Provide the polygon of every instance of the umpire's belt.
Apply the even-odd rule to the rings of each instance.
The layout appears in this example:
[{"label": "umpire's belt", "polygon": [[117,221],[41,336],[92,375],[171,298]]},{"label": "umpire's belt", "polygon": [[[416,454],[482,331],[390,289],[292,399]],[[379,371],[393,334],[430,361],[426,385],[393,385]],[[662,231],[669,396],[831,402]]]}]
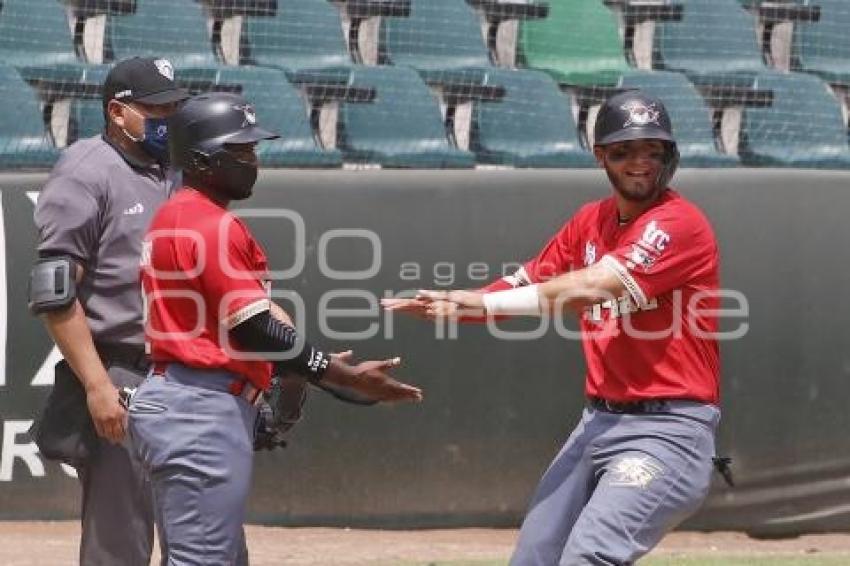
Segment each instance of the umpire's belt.
[{"label": "umpire's belt", "polygon": [[641,414],[663,412],[668,409],[670,400],[666,399],[653,399],[629,402],[616,402],[597,397],[589,397],[588,402],[589,406],[597,410],[611,413],[634,414]]},{"label": "umpire's belt", "polygon": [[152,376],[184,385],[228,393],[241,398],[251,405],[257,405],[262,399],[262,390],[258,388],[241,376],[226,370],[220,369],[193,368],[177,362],[155,362],[152,367]]},{"label": "umpire's belt", "polygon": [[117,343],[95,342],[95,348],[104,365],[108,365],[113,363],[145,373],[149,370],[150,362],[142,345],[134,345]]}]

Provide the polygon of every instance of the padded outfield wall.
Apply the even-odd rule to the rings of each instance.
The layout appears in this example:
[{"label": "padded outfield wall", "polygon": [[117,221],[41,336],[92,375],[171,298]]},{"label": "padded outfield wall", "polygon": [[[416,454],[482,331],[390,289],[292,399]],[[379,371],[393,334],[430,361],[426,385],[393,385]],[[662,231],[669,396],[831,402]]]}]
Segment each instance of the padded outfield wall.
[{"label": "padded outfield wall", "polygon": [[[536,481],[575,423],[582,405],[582,358],[578,342],[569,334],[575,323],[542,325],[528,319],[499,326],[509,340],[477,325],[449,328],[379,313],[376,299],[408,289],[477,286],[534,253],[580,204],[609,194],[604,174],[597,171],[365,171],[359,172],[265,171],[253,198],[240,207],[262,209],[250,222],[269,253],[271,267],[281,272],[274,290],[293,292],[280,300],[297,314],[310,339],[337,348],[350,344],[360,356],[404,355],[402,376],[424,387],[427,400],[419,406],[361,408],[344,405],[314,393],[288,450],[258,455],[250,520],[292,525],[405,526],[517,525]],[[850,231],[850,174],[836,171],[742,170],[682,170],[674,180],[713,220],[722,248],[722,286],[731,291],[724,329],[744,336],[723,342],[723,420],[718,451],[733,458],[738,488],[729,491],[718,478],[708,505],[689,525],[700,528],[744,529],[768,534],[847,529],[850,524],[850,411],[850,349],[848,343],[850,268],[846,262]],[[26,279],[34,249],[33,204],[45,174],[0,174],[4,252],[0,257],[0,415],[3,427],[0,460],[0,519],[71,518],[77,513],[77,486],[66,470],[42,459],[24,433],[50,388],[55,350],[41,325],[26,313]]]}]

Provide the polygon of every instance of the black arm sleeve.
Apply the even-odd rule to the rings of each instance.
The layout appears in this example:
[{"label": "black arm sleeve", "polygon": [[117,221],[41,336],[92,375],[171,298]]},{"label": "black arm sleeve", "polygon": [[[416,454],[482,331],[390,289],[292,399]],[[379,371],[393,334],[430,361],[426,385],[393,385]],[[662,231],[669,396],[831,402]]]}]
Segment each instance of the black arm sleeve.
[{"label": "black arm sleeve", "polygon": [[[283,323],[271,316],[270,311],[264,311],[253,316],[234,327],[230,331],[230,336],[240,347],[249,352],[266,353],[277,353],[294,352],[297,347],[296,342],[297,334],[294,328]],[[292,371],[303,375],[313,382],[318,382],[330,363],[330,356],[315,348],[305,341],[302,348],[295,356],[285,360],[273,361],[276,372]]]}]

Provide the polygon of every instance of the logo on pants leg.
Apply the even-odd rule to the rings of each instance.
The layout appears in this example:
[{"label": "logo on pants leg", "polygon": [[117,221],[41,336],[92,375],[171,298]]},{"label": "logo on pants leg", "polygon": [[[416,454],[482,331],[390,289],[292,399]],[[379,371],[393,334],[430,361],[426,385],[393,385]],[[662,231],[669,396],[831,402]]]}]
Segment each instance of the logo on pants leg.
[{"label": "logo on pants leg", "polygon": [[622,458],[615,463],[609,472],[611,475],[610,485],[615,486],[633,487],[646,488],[653,480],[662,475],[663,469],[654,459],[649,456],[629,456]]}]

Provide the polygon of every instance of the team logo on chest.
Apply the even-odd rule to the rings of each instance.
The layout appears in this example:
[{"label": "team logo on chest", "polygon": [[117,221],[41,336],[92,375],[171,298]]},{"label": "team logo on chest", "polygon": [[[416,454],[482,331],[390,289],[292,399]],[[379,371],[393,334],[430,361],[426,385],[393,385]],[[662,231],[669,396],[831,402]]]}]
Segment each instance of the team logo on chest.
[{"label": "team logo on chest", "polygon": [[584,257],[584,265],[589,266],[595,263],[597,257],[596,250],[596,246],[591,242],[587,242],[585,246]]}]

